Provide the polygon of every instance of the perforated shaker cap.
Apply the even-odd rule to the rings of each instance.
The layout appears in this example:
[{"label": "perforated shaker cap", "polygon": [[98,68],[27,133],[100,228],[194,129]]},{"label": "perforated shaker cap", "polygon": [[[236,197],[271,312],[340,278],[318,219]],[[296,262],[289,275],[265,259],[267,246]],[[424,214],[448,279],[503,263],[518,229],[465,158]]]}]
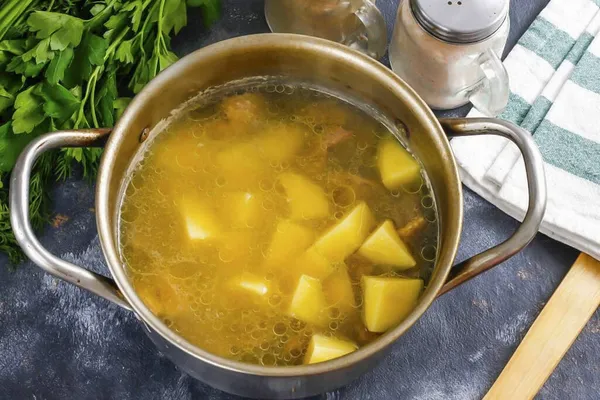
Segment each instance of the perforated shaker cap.
[{"label": "perforated shaker cap", "polygon": [[434,36],[442,40],[455,43],[471,43],[483,40],[492,35],[503,23],[507,17],[509,6],[509,0],[405,0],[410,2],[410,6],[415,18],[424,29]]}]

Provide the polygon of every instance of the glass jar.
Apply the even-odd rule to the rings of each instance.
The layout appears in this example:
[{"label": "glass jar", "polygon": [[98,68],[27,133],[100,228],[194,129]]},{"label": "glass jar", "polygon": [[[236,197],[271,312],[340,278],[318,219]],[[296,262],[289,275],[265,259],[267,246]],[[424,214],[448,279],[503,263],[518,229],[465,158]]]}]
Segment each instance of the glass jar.
[{"label": "glass jar", "polygon": [[387,33],[385,21],[381,13],[375,5],[375,0],[265,0],[265,14],[267,22],[272,32],[301,34],[319,37],[338,42],[363,52],[374,58],[379,59],[385,54],[387,43]]},{"label": "glass jar", "polygon": [[494,116],[498,114],[507,106],[509,90],[508,76],[500,58],[506,43],[509,31],[508,0],[463,0],[459,1],[421,0],[402,0],[398,12],[393,35],[390,46],[390,60],[393,71],[407,82],[433,109],[451,109],[470,102],[485,115]]}]

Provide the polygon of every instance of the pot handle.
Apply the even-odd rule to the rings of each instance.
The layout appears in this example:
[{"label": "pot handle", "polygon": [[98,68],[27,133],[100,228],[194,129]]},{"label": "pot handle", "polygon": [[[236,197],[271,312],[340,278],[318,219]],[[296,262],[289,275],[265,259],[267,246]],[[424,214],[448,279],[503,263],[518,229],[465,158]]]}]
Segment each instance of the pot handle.
[{"label": "pot handle", "polygon": [[95,129],[93,130],[73,130],[59,131],[43,135],[33,140],[21,153],[15,165],[11,176],[9,192],[10,214],[11,223],[16,239],[26,255],[37,265],[47,272],[57,277],[98,295],[126,309],[131,310],[130,306],[124,298],[114,280],[70,263],[57,257],[49,252],[38,240],[31,226],[29,218],[29,188],[31,171],[37,158],[46,151],[63,147],[85,147],[102,146],[111,131],[107,129]]},{"label": "pot handle", "polygon": [[523,157],[527,177],[529,200],[527,211],[522,223],[512,236],[503,242],[454,266],[451,271],[448,280],[441,290],[440,295],[445,293],[462,283],[506,260],[521,250],[531,242],[537,233],[543,218],[546,206],[547,198],[543,159],[530,133],[516,125],[509,122],[493,118],[444,118],[439,121],[449,137],[469,136],[493,134],[508,138],[517,145]]}]

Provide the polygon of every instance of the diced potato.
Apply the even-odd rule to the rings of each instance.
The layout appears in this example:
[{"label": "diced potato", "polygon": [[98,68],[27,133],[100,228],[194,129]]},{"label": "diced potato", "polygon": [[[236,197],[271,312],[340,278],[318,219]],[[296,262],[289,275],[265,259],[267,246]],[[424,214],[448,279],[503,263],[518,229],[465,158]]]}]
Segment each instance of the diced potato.
[{"label": "diced potato", "polygon": [[279,177],[279,181],[284,188],[290,208],[290,215],[292,219],[309,219],[324,218],[329,215],[329,201],[323,188],[304,176],[294,173],[282,173]]},{"label": "diced potato", "polygon": [[331,305],[337,307],[341,310],[346,311],[354,308],[356,304],[351,280],[348,274],[347,267],[343,264],[338,266],[337,270],[324,280],[323,285],[326,297]]},{"label": "diced potato", "polygon": [[304,140],[304,130],[299,124],[282,124],[269,127],[265,132],[257,136],[253,142],[260,153],[265,158],[270,162],[275,163],[289,162],[301,148]]},{"label": "diced potato", "polygon": [[420,178],[420,167],[418,163],[412,156],[396,139],[388,138],[381,141],[378,148],[377,160],[377,164],[384,186],[389,190],[395,190],[399,189],[403,186],[411,183]]},{"label": "diced potato", "polygon": [[179,210],[184,222],[185,227],[188,239],[192,241],[205,241],[210,239],[214,239],[220,235],[221,231],[221,227],[214,210],[200,199],[191,197],[183,197],[181,200]]},{"label": "diced potato", "polygon": [[314,247],[318,252],[332,262],[342,261],[358,249],[364,240],[373,228],[375,224],[375,219],[371,211],[365,202],[360,202],[344,218],[331,228],[315,242]]},{"label": "diced potato", "polygon": [[405,243],[400,239],[392,221],[388,219],[377,228],[366,240],[359,249],[358,253],[374,263],[379,264],[390,265],[402,270],[414,267],[416,262]]},{"label": "diced potato", "polygon": [[277,225],[266,254],[267,262],[269,264],[277,263],[282,261],[287,262],[293,260],[293,257],[299,254],[313,243],[315,236],[314,231],[308,228],[288,220],[282,220]]},{"label": "diced potato", "polygon": [[363,320],[368,330],[372,332],[384,332],[394,327],[407,317],[415,307],[418,299],[423,288],[423,281],[420,279],[412,279],[389,277],[363,276],[362,280],[363,300]]},{"label": "diced potato", "polygon": [[226,216],[232,226],[237,228],[256,227],[260,223],[262,215],[262,196],[248,192],[234,192],[226,194],[224,199],[222,211]]},{"label": "diced potato", "polygon": [[241,230],[239,231],[230,231],[222,233],[219,238],[217,246],[219,253],[219,257],[222,262],[242,261],[248,257],[251,247],[257,246],[257,238],[254,232],[250,230]]},{"label": "diced potato", "polygon": [[267,162],[261,158],[255,146],[252,143],[246,142],[235,144],[219,152],[216,156],[216,163],[220,174],[225,178],[226,182],[235,186],[244,186],[251,182],[258,181],[263,174],[267,171],[269,167]]},{"label": "diced potato", "polygon": [[294,269],[300,273],[308,275],[319,279],[323,279],[330,275],[335,269],[333,265],[323,256],[316,251],[314,247],[310,247],[303,253],[298,258],[295,263]]},{"label": "diced potato", "polygon": [[256,275],[248,272],[243,272],[243,273],[235,277],[230,280],[230,284],[233,288],[258,297],[265,298],[269,291],[270,286],[267,280]]},{"label": "diced potato", "polygon": [[328,305],[323,290],[321,280],[303,274],[299,279],[289,307],[289,314],[293,317],[308,323],[323,327],[327,325],[328,319],[326,312]]},{"label": "diced potato", "polygon": [[231,96],[224,99],[221,104],[222,110],[230,121],[240,124],[246,124],[257,121],[260,116],[266,112],[267,105],[262,95],[257,93],[243,93],[245,94]]},{"label": "diced potato", "polygon": [[318,334],[314,334],[311,339],[304,360],[304,364],[310,364],[328,361],[348,354],[354,351],[358,348],[357,345],[349,341]]}]

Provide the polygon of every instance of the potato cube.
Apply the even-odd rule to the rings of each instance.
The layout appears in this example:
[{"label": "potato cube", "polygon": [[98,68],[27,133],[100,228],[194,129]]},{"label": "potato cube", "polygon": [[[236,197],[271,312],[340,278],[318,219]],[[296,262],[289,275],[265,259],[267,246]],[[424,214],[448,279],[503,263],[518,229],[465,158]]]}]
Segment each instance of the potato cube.
[{"label": "potato cube", "polygon": [[314,334],[311,339],[304,360],[304,364],[310,364],[328,361],[348,354],[354,351],[358,348],[357,345],[349,341],[323,335],[319,334]]},{"label": "potato cube", "polygon": [[363,300],[363,321],[368,330],[372,332],[384,332],[394,327],[407,317],[415,307],[418,299],[423,288],[423,281],[420,279],[413,279],[389,277],[363,276],[362,280]]},{"label": "potato cube", "polygon": [[244,261],[242,260],[247,259],[251,252],[251,248],[257,245],[257,238],[253,231],[249,230],[242,230],[238,231],[230,231],[222,233],[219,238],[217,245],[219,259],[223,262]]},{"label": "potato cube", "polygon": [[323,290],[322,285],[320,280],[303,274],[299,279],[289,307],[289,314],[293,317],[308,323],[323,327],[327,325],[328,321],[327,310],[328,305]]},{"label": "potato cube", "polygon": [[224,199],[222,211],[226,216],[232,226],[238,228],[256,227],[260,223],[262,216],[262,197],[256,194],[248,192],[235,192],[226,194]]},{"label": "potato cube", "polygon": [[394,138],[388,138],[381,141],[378,148],[377,159],[377,164],[384,186],[389,190],[398,190],[403,186],[411,183],[420,178],[420,166],[413,156]]},{"label": "potato cube", "polygon": [[253,142],[256,147],[263,157],[267,159],[269,162],[278,164],[291,161],[297,152],[301,149],[304,138],[304,129],[297,124],[275,125],[270,127],[263,133],[256,137]]},{"label": "potato cube", "polygon": [[283,220],[278,223],[275,231],[272,236],[270,244],[266,254],[267,263],[271,265],[275,263],[284,262],[288,262],[293,257],[299,254],[314,242],[315,234],[311,229],[288,220]]},{"label": "potato cube", "polygon": [[215,212],[210,206],[200,199],[192,197],[182,197],[180,204],[180,213],[183,219],[188,239],[191,241],[205,241],[210,239],[214,239],[220,235],[221,231],[221,227],[219,222],[216,217]]},{"label": "potato cube", "polygon": [[303,253],[299,257],[295,262],[294,269],[299,273],[308,275],[319,279],[323,279],[330,275],[335,269],[333,265],[323,256],[316,251],[314,247],[310,247]]},{"label": "potato cube", "polygon": [[270,285],[267,280],[256,275],[248,272],[244,272],[239,275],[234,277],[230,280],[230,284],[233,288],[260,298],[265,298],[269,292]]},{"label": "potato cube", "polygon": [[318,252],[332,262],[342,261],[347,257],[357,250],[375,225],[375,218],[365,202],[360,202],[344,218],[331,228],[315,242],[314,247]]},{"label": "potato cube", "polygon": [[257,182],[268,169],[268,163],[260,157],[256,148],[252,143],[246,142],[238,143],[220,151],[216,156],[216,164],[220,173],[226,181],[226,183],[235,186],[246,186],[250,183]]},{"label": "potato cube", "polygon": [[344,312],[353,309],[356,304],[352,284],[345,264],[338,265],[337,270],[324,280],[323,285],[326,297],[328,300],[330,305],[337,307]]},{"label": "potato cube", "polygon": [[294,173],[282,173],[279,177],[279,181],[284,188],[290,208],[290,217],[293,219],[309,219],[324,218],[328,216],[330,211],[328,198],[323,188],[304,176]]},{"label": "potato cube", "polygon": [[358,253],[374,263],[394,266],[398,269],[402,270],[414,267],[416,262],[405,243],[400,239],[392,221],[388,219],[377,228],[366,240],[359,249]]}]

